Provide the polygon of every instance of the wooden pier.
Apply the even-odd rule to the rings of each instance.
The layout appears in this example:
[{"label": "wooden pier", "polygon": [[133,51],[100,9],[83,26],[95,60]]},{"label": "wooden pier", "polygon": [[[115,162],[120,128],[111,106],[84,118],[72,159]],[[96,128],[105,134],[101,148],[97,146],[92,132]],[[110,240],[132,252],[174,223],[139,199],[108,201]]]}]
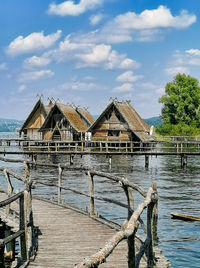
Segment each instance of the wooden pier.
[{"label": "wooden pier", "polygon": [[[100,267],[118,268],[125,267],[131,268],[144,267],[169,267],[169,261],[164,257],[159,248],[155,247],[153,242],[156,236],[157,220],[157,205],[158,197],[155,183],[149,187],[147,192],[139,186],[130,182],[126,179],[118,177],[98,171],[79,168],[76,170],[82,170],[87,173],[89,182],[89,193],[88,193],[62,186],[62,173],[66,166],[52,164],[52,167],[56,167],[58,171],[57,183],[51,184],[45,183],[41,180],[33,181],[30,175],[31,171],[29,163],[24,162],[25,175],[21,176],[0,166],[8,185],[7,189],[8,199],[4,194],[0,194],[0,198],[4,200],[0,202],[0,207],[5,207],[5,212],[0,211],[0,219],[12,227],[8,218],[12,217],[16,219],[20,219],[18,232],[11,228],[11,234],[0,239],[0,261],[3,263],[2,253],[6,247],[18,237],[20,237],[20,251],[17,258],[22,267],[58,267]],[[99,200],[117,205],[127,209],[127,221],[121,226],[108,221],[96,214],[95,209],[95,200]],[[94,186],[95,180],[93,176],[110,180],[120,185],[127,199],[127,204],[101,196],[95,195]],[[62,192],[67,190],[72,192],[77,195],[83,195],[89,198],[89,212],[85,212],[67,205],[62,198]],[[46,200],[42,198],[38,198],[33,195],[34,188],[40,184],[54,188],[57,193],[57,197],[56,201]],[[11,176],[21,181],[25,186],[24,190],[16,194],[13,188]],[[134,202],[132,190],[136,191],[145,199],[138,207],[134,208]],[[21,199],[17,214],[12,212],[16,210],[16,203],[13,202],[19,198]],[[144,233],[143,239],[137,232],[140,225]],[[146,225],[141,218],[142,213],[146,220]],[[11,247],[11,251],[15,251],[15,247]],[[13,257],[15,252],[11,252]]]}]

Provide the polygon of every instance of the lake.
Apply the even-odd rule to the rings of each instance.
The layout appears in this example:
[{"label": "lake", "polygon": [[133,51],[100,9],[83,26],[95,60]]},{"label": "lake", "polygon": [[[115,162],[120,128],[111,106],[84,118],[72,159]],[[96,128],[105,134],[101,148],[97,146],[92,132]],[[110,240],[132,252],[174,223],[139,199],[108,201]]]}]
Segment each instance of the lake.
[{"label": "lake", "polygon": [[[171,263],[171,267],[187,267],[196,268],[200,267],[200,256],[199,252],[200,244],[200,222],[187,222],[171,219],[170,212],[177,212],[199,216],[200,214],[200,157],[188,157],[188,167],[184,170],[180,168],[180,158],[173,156],[159,156],[150,158],[150,164],[148,170],[144,166],[144,156],[112,156],[112,166],[109,168],[108,159],[104,156],[91,156],[87,155],[82,158],[78,155],[74,160],[74,166],[85,165],[89,166],[95,169],[126,177],[130,181],[138,184],[147,190],[153,180],[157,183],[159,199],[158,210],[158,245]],[[103,178],[94,177],[95,183],[95,194],[104,196],[108,198],[114,198],[119,201],[126,202],[123,191],[118,185]],[[85,174],[77,171],[64,171],[63,176],[63,185],[79,190],[88,192],[88,179]],[[127,214],[126,210],[115,205],[110,205],[96,200],[95,205],[99,214],[116,221],[122,223]],[[44,181],[56,182],[57,178],[57,170],[42,168],[38,168],[31,171],[31,177]],[[57,162],[69,163],[69,156],[47,156],[38,157],[38,161],[59,163]],[[33,192],[38,195],[43,195],[47,197],[51,194],[56,197],[56,193],[52,188],[41,186]],[[17,164],[5,163],[1,162],[0,165],[5,165],[19,173],[23,173],[23,165]],[[78,206],[84,210],[88,204],[88,199],[82,196],[78,201]],[[63,198],[69,203],[74,205],[74,195],[67,191]],[[143,200],[136,194],[134,196],[136,205]],[[0,176],[1,184],[5,186],[5,178]],[[15,186],[20,188],[20,183],[15,181]],[[15,156],[8,156],[13,158]]]}]

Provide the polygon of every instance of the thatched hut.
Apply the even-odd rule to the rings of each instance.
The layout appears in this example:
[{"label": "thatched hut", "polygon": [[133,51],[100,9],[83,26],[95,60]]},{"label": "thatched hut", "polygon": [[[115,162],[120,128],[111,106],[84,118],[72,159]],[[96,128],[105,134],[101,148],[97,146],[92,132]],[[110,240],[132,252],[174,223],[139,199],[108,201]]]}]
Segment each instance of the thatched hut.
[{"label": "thatched hut", "polygon": [[43,140],[53,140],[76,141],[85,140],[85,133],[88,128],[91,124],[90,122],[94,122],[93,118],[86,109],[80,108],[75,108],[71,105],[66,105],[58,103],[55,103],[45,120],[39,131],[41,134]]},{"label": "thatched hut", "polygon": [[150,128],[134,109],[130,103],[130,101],[124,101],[120,102],[116,100],[112,100],[112,101],[101,114],[93,124],[89,127],[88,132],[91,132],[92,136],[92,141],[136,141],[147,142],[153,140],[149,134],[150,132]]},{"label": "thatched hut", "polygon": [[40,98],[36,103],[34,107],[30,113],[19,131],[19,136],[23,138],[38,140],[42,139],[41,138],[41,136],[39,132],[38,131],[43,124],[47,116],[53,105],[54,104],[50,101],[48,105],[49,106],[45,106]]}]

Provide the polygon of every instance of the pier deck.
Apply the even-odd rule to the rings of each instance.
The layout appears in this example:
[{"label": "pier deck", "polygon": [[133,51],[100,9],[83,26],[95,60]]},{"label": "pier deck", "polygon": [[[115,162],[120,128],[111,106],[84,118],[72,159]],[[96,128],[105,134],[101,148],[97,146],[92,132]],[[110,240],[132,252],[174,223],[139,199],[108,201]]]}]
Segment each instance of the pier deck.
[{"label": "pier deck", "polygon": [[[35,268],[35,267],[40,268],[62,267],[69,268],[73,267],[87,256],[90,256],[99,250],[105,243],[108,240],[116,233],[116,229],[108,226],[69,207],[62,207],[44,200],[33,198],[32,202],[34,219],[34,224],[38,229],[38,249],[36,257],[34,261],[31,261],[28,267]],[[127,260],[127,241],[125,240],[118,245],[111,255],[107,258],[106,262],[100,265],[100,267],[119,268],[124,268],[128,267]],[[158,260],[155,267],[164,268],[168,267],[169,262],[162,253],[159,248],[155,248],[154,251]],[[0,201],[5,199],[6,195],[0,192]],[[140,268],[146,267],[146,263],[142,260],[140,264]]]}]

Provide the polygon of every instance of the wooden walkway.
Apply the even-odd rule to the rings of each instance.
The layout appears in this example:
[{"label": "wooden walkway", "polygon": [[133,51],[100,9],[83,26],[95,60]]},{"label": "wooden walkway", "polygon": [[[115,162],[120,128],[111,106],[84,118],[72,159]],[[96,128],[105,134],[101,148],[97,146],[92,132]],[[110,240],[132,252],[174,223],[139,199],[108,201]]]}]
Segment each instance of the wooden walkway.
[{"label": "wooden walkway", "polygon": [[[36,198],[33,198],[32,204],[33,206],[34,224],[38,229],[38,250],[37,255],[34,261],[31,261],[28,267],[37,268],[52,268],[59,267],[72,268],[76,264],[82,261],[85,257],[90,256],[96,252],[105,245],[105,242],[111,238],[116,233],[116,229],[108,226],[94,219],[89,217],[83,213],[79,212],[75,209],[60,206],[54,203]],[[100,267],[109,268],[124,268],[128,267],[127,260],[127,241],[123,240],[117,247],[109,257],[107,258],[106,263],[101,264]],[[155,248],[154,251],[158,261],[154,267],[164,268],[168,267],[169,262],[162,254],[159,248]],[[146,267],[146,263],[143,259],[140,264],[140,268]],[[0,192],[0,201],[5,199],[6,195]],[[15,204],[13,208],[17,208]]]},{"label": "wooden walkway", "polygon": [[[38,251],[35,261],[30,263],[29,267],[45,268],[58,267],[72,268],[76,264],[83,260],[85,257],[90,256],[96,252],[105,245],[105,242],[111,238],[116,232],[116,230],[81,213],[73,210],[70,208],[65,208],[49,202],[41,200],[33,199],[34,225],[39,227],[41,234],[38,238]],[[100,265],[100,267],[111,268],[128,268],[127,259],[127,241],[125,240],[120,243],[110,256],[107,258],[106,263]],[[155,250],[158,260],[156,267],[162,268],[163,267],[168,267],[169,262],[161,253],[160,249],[156,248]],[[140,268],[146,267],[146,262],[141,261]]]},{"label": "wooden walkway", "polygon": [[[95,221],[87,216],[70,209],[64,208],[44,201],[33,199],[33,209],[35,225],[38,226],[42,234],[39,237],[39,243],[38,254],[36,257],[35,261],[30,264],[29,267],[49,267],[73,267],[84,258],[93,254],[104,245],[105,241],[109,239],[116,231],[99,222]],[[108,259],[106,264],[103,264],[102,267],[117,268],[127,267],[127,244],[124,240]]]}]

